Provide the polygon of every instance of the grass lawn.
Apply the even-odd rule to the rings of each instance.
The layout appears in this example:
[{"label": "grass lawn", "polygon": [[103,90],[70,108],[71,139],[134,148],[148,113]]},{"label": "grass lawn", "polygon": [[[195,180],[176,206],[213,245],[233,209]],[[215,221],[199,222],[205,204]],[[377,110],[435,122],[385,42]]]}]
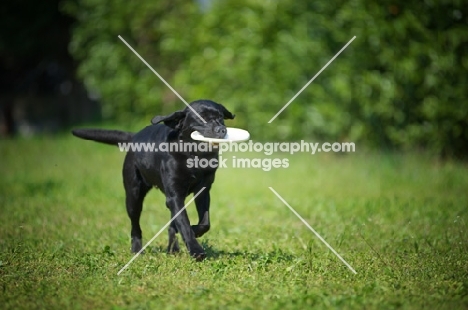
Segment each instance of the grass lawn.
[{"label": "grass lawn", "polygon": [[[175,256],[165,255],[167,233],[162,234],[151,245],[146,254],[139,257],[118,277],[117,273],[131,258],[129,237],[130,225],[124,208],[124,194],[120,170],[124,155],[115,148],[70,137],[49,139],[0,141],[0,304],[2,309],[289,309],[323,308],[376,309],[468,309],[468,168],[466,164],[436,161],[421,155],[391,155],[359,152],[342,156],[300,154],[288,157],[291,166],[266,172],[259,169],[219,169],[212,193],[212,230],[200,239],[209,254],[207,260],[197,264],[185,251]],[[145,243],[170,220],[162,194],[153,190],[146,199],[142,219]],[[358,272],[355,276],[269,189],[270,185]],[[195,206],[191,204],[188,209],[191,220],[196,221]]]}]

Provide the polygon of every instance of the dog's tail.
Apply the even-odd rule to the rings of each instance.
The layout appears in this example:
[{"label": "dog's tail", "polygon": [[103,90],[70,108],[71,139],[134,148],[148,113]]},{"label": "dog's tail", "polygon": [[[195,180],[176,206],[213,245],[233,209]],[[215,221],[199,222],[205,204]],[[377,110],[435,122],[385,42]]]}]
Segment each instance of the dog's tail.
[{"label": "dog's tail", "polygon": [[133,133],[116,130],[94,129],[72,129],[72,134],[77,137],[87,140],[91,140],[106,144],[113,145],[118,145],[118,143],[129,142],[131,141],[134,134]]}]

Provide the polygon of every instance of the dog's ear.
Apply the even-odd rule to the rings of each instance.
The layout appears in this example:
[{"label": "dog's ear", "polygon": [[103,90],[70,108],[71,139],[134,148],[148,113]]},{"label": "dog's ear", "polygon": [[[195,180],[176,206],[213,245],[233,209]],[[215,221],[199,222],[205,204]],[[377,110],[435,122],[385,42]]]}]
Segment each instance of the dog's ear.
[{"label": "dog's ear", "polygon": [[221,104],[221,108],[223,112],[223,115],[224,119],[234,119],[235,117],[236,116],[229,111],[222,105]]},{"label": "dog's ear", "polygon": [[185,119],[186,113],[183,111],[177,111],[167,116],[155,116],[151,121],[152,124],[157,124],[163,122],[164,122],[165,125],[174,129],[178,129],[178,126],[181,120]]}]

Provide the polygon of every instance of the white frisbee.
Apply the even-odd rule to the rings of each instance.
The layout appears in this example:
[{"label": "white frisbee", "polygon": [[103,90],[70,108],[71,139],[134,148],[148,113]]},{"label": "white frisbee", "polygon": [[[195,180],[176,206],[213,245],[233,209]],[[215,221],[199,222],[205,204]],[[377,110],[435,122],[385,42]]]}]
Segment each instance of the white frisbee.
[{"label": "white frisbee", "polygon": [[237,128],[227,127],[227,133],[225,137],[223,138],[213,138],[205,137],[197,131],[192,132],[191,134],[191,138],[195,140],[207,142],[219,143],[236,142],[246,141],[249,140],[250,136],[249,132],[245,130]]}]

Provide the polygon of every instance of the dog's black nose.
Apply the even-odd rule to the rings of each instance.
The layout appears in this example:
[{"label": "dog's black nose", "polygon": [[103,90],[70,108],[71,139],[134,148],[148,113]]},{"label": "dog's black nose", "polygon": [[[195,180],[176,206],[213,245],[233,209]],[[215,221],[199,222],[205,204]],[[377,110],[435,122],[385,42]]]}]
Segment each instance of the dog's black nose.
[{"label": "dog's black nose", "polygon": [[222,135],[223,137],[225,136],[227,132],[226,127],[222,126],[219,126],[215,127],[214,131],[218,134]]}]

